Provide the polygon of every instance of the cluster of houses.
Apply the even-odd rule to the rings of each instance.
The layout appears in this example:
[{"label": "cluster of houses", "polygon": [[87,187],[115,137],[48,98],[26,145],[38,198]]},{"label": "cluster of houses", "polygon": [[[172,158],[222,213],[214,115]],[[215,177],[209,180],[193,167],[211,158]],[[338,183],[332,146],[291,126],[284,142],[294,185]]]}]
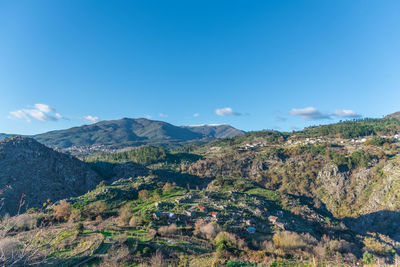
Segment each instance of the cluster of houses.
[{"label": "cluster of houses", "polygon": [[[115,152],[118,150],[116,149],[112,149],[107,146],[103,145],[80,146],[75,146],[75,145],[70,147],[62,149],[60,151],[68,154],[77,155],[83,155],[92,154],[96,152],[101,152],[110,153]],[[55,148],[56,150],[58,149],[56,148]]]},{"label": "cluster of houses", "polygon": [[[223,211],[227,209],[227,205],[212,205],[216,207],[209,209],[205,204],[187,205],[188,209],[185,209],[181,212],[174,213],[170,211],[174,204],[170,202],[156,202],[154,206],[158,209],[153,214],[154,221],[163,221],[169,223],[169,224],[178,222],[193,226],[197,218],[201,218],[208,221],[222,222],[231,218],[233,218],[237,221],[243,221],[239,225],[235,226],[244,230],[253,235],[257,231],[269,231],[271,225],[267,224],[261,224],[244,213],[243,210],[238,210],[238,212],[234,212],[228,216],[222,216],[221,213],[226,215]],[[273,225],[277,228],[283,230],[285,229],[285,223],[280,219],[284,216],[282,211],[278,211],[275,215],[270,215],[268,218],[269,223]],[[191,196],[189,194],[185,196],[177,198],[173,201],[178,204],[190,203]],[[256,208],[253,214],[259,213],[258,215],[264,214],[262,215],[268,216],[269,215]],[[209,199],[206,195],[204,200]]]},{"label": "cluster of houses", "polygon": [[252,142],[248,141],[243,144],[243,145],[239,147],[239,150],[245,151],[248,150],[252,150],[260,147],[264,147],[268,145],[267,144],[265,141],[254,141]]},{"label": "cluster of houses", "polygon": [[[333,143],[339,143],[344,144],[348,142],[353,143],[364,143],[370,138],[366,137],[362,137],[364,138],[354,138],[348,141],[346,140],[340,139],[342,140],[327,138],[308,138],[300,140],[296,140],[292,139],[287,140],[286,145],[307,145],[312,144]],[[380,138],[391,139],[395,141],[400,141],[400,134],[396,134],[392,136],[381,135]]]},{"label": "cluster of houses", "polygon": [[296,140],[290,139],[285,143],[288,145],[296,145],[298,144],[302,145],[315,144],[325,143],[326,141],[325,139],[319,138],[307,138],[303,140]]}]

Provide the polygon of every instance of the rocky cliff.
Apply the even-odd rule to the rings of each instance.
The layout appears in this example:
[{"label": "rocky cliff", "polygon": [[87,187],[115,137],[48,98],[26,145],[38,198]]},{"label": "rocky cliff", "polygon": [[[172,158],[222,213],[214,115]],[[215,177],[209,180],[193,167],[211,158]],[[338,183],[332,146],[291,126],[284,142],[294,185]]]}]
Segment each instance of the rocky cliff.
[{"label": "rocky cliff", "polygon": [[45,146],[30,138],[18,137],[3,139],[0,143],[0,182],[1,204],[2,208],[0,213],[4,213],[17,214],[19,209],[22,212],[29,208],[36,207],[41,207],[46,200],[55,201],[61,199],[80,195],[95,187],[98,183],[100,179],[97,174],[85,163],[71,156],[57,152]]}]

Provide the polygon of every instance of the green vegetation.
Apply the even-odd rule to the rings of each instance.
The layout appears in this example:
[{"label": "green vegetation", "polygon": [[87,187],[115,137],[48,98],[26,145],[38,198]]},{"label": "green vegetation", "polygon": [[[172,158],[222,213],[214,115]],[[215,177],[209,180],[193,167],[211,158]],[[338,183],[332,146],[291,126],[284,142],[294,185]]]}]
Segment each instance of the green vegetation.
[{"label": "green vegetation", "polygon": [[[398,145],[393,139],[377,135],[395,133],[397,119],[374,120],[368,119],[312,128],[293,133],[281,133],[273,131],[250,132],[235,138],[216,141],[200,146],[193,145],[171,150],[150,145],[117,152],[94,154],[87,158],[88,162],[103,175],[104,180],[86,194],[53,203],[49,200],[44,206],[15,217],[4,217],[0,223],[0,249],[11,247],[36,253],[35,259],[30,255],[22,257],[33,263],[39,259],[50,265],[127,266],[165,266],[166,261],[171,266],[350,266],[356,264],[392,263],[400,252],[397,242],[400,203],[398,198],[400,162]],[[346,139],[367,136],[361,143]],[[34,240],[33,245],[26,240]]]},{"label": "green vegetation", "polygon": [[296,132],[296,136],[303,137],[315,137],[319,136],[330,137],[338,137],[347,139],[380,134],[391,135],[397,133],[400,129],[399,120],[395,119],[386,118],[384,119],[363,119],[350,121],[346,121],[334,124],[324,125],[319,126],[315,127],[311,127],[299,132]]},{"label": "green vegetation", "polygon": [[118,163],[133,162],[146,165],[155,163],[165,161],[167,154],[165,149],[157,147],[147,146],[136,148],[125,151],[113,153],[99,153],[89,156],[87,159],[88,162],[97,162]]}]

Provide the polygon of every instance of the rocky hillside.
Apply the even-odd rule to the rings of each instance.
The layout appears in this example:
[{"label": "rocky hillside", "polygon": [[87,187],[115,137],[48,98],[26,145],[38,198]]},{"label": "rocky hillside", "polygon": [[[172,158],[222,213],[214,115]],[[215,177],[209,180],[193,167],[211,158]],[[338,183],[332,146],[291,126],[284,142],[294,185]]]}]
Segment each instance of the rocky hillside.
[{"label": "rocky hillside", "polygon": [[391,118],[400,119],[400,112],[397,112],[387,115],[388,118]]},{"label": "rocky hillside", "polygon": [[0,140],[0,182],[2,205],[1,213],[15,214],[24,211],[28,208],[41,207],[48,199],[52,202],[61,199],[82,194],[95,187],[99,181],[99,177],[87,164],[73,157],[55,151],[30,138],[20,137],[13,137],[15,138]]},{"label": "rocky hillside", "polygon": [[2,139],[9,137],[10,135],[2,133],[0,133],[0,140],[4,140]]},{"label": "rocky hillside", "polygon": [[75,127],[70,129],[50,132],[33,136],[37,140],[45,145],[55,147],[79,154],[79,149],[83,152],[103,151],[110,149],[116,149],[135,146],[150,145],[164,146],[169,147],[193,143],[204,143],[217,138],[222,138],[236,136],[243,133],[228,125],[214,126],[190,127],[180,127],[164,122],[145,119],[133,119],[125,118],[120,120],[106,121],[102,121],[94,124]]}]

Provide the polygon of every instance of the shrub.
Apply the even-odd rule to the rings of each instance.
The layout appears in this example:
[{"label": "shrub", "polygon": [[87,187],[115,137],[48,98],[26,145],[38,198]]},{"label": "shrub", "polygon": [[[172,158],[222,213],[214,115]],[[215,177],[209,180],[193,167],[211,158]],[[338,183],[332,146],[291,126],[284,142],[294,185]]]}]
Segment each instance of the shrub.
[{"label": "shrub", "polygon": [[172,224],[168,226],[163,226],[159,227],[158,232],[160,235],[164,236],[168,236],[175,235],[179,233],[179,229],[176,224]]},{"label": "shrub", "polygon": [[130,204],[127,204],[123,206],[119,209],[119,221],[120,225],[124,226],[128,225],[129,221],[132,216],[132,212],[131,209]]},{"label": "shrub", "polygon": [[78,222],[75,227],[75,229],[79,235],[80,234],[84,231],[84,226],[82,222]]},{"label": "shrub", "polygon": [[149,195],[149,194],[148,190],[140,190],[138,194],[138,197],[141,199],[147,199]]},{"label": "shrub", "polygon": [[151,266],[154,267],[167,267],[168,265],[164,260],[164,258],[160,250],[157,250],[155,254],[152,256],[151,261]]},{"label": "shrub", "polygon": [[8,237],[6,238],[0,239],[0,262],[2,261],[1,259],[9,259],[13,258],[17,254],[16,251],[17,250],[19,245],[20,245],[20,242],[15,239]]},{"label": "shrub", "polygon": [[195,224],[195,228],[194,233],[195,234],[207,239],[211,239],[215,238],[218,233],[220,232],[220,228],[219,225],[213,222],[211,223],[205,224],[203,220],[202,219],[198,219]]},{"label": "shrub", "polygon": [[369,162],[371,159],[370,155],[368,155],[365,151],[361,150],[356,150],[358,151],[354,151],[349,158],[349,160],[348,165],[349,169],[360,167],[367,167]]},{"label": "shrub", "polygon": [[54,207],[54,215],[57,220],[66,220],[70,217],[71,211],[71,207],[70,203],[69,203],[64,200],[62,200],[58,205]]},{"label": "shrub", "polygon": [[375,260],[374,256],[367,251],[366,250],[363,254],[362,262],[365,264],[371,264],[375,262]]},{"label": "shrub", "polygon": [[20,214],[22,215],[15,216],[10,218],[9,222],[12,227],[15,231],[23,231],[30,230],[37,226],[37,216],[33,214]]},{"label": "shrub", "polygon": [[237,249],[238,245],[238,241],[237,237],[233,234],[226,232],[219,232],[216,236],[214,240],[217,247],[217,251],[220,252],[224,252],[226,251],[231,252],[236,249]]},{"label": "shrub", "polygon": [[88,214],[93,218],[94,217],[102,216],[104,213],[106,209],[106,205],[105,203],[101,201],[97,201],[97,202],[92,203],[88,205],[87,210]]},{"label": "shrub", "polygon": [[306,244],[303,239],[300,235],[294,232],[286,231],[282,231],[284,232],[278,232],[274,234],[273,239],[274,245],[278,248],[280,248],[284,250],[289,250],[302,249],[306,247]]},{"label": "shrub", "polygon": [[172,187],[172,184],[170,182],[166,182],[163,187],[163,191],[165,192],[169,191]]},{"label": "shrub", "polygon": [[129,226],[132,227],[136,227],[142,224],[142,220],[141,217],[137,216],[132,216],[129,221]]},{"label": "shrub", "polygon": [[81,211],[77,209],[73,209],[72,211],[71,209],[71,213],[69,217],[69,222],[76,222],[80,220],[81,218]]},{"label": "shrub", "polygon": [[363,242],[367,250],[379,255],[383,256],[387,256],[391,254],[392,252],[392,248],[385,244],[380,242],[374,238],[372,237],[365,237]]},{"label": "shrub", "polygon": [[330,240],[326,242],[324,246],[324,252],[326,256],[332,256],[338,253],[341,253],[346,252],[351,249],[350,248],[349,243],[343,240]]}]

